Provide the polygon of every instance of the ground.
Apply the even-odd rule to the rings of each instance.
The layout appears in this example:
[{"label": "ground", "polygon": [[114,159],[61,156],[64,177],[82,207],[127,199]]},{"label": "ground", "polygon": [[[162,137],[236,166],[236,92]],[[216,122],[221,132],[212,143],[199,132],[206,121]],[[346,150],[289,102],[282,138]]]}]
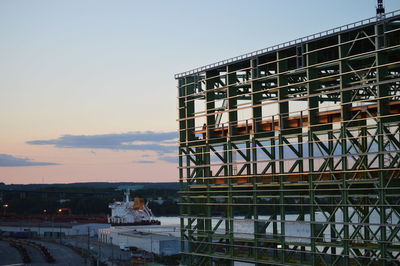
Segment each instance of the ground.
[{"label": "ground", "polygon": [[[29,265],[37,265],[35,266],[43,265],[66,266],[72,266],[85,265],[84,259],[81,256],[71,249],[62,245],[41,241],[35,241],[46,247],[53,256],[56,262],[52,264],[46,263],[46,262],[40,251],[30,246],[24,246],[33,262]],[[23,265],[22,260],[18,252],[15,248],[11,247],[7,241],[0,241],[0,265]]]}]

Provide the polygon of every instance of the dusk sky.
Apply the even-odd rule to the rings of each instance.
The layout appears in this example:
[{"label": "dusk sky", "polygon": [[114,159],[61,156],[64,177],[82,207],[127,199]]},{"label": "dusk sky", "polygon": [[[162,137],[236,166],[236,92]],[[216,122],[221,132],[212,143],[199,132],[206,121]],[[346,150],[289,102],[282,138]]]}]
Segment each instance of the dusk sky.
[{"label": "dusk sky", "polygon": [[[126,1],[44,0],[1,0],[0,8],[0,182],[11,183],[58,183],[108,181],[147,182],[178,181],[176,158],[177,117],[176,104],[177,89],[174,74],[207,64],[370,17],[375,15],[375,0],[300,1],[290,0],[251,0],[245,1],[223,0],[183,1],[171,0]],[[386,12],[400,9],[400,0],[385,0]]]}]

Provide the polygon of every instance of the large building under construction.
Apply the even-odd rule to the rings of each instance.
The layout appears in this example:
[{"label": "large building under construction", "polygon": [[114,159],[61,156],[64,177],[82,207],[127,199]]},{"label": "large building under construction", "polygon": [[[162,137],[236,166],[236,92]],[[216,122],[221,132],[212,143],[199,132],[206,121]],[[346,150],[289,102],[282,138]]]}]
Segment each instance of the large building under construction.
[{"label": "large building under construction", "polygon": [[195,69],[175,76],[178,82],[179,134],[179,171],[181,186],[181,247],[186,265],[399,265],[400,257],[400,10],[354,23]]}]

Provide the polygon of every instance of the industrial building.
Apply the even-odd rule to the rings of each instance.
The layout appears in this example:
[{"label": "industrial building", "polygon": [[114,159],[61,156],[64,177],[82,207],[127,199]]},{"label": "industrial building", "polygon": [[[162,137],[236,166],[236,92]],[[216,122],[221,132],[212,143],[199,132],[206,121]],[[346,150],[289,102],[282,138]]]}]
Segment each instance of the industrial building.
[{"label": "industrial building", "polygon": [[100,229],[98,237],[99,241],[105,243],[110,243],[118,246],[122,249],[126,249],[132,247],[162,256],[166,256],[178,254],[180,251],[180,244],[179,231],[171,227],[171,232],[168,227],[148,226],[140,226],[124,227],[121,226],[117,227],[112,227],[105,229]]},{"label": "industrial building", "polygon": [[383,14],[379,11],[377,16],[174,75],[178,83],[179,162],[181,229],[181,248],[185,265],[234,265],[241,263],[248,265],[398,265],[400,256],[400,10]]},{"label": "industrial building", "polygon": [[56,238],[68,236],[74,236],[85,235],[96,236],[99,229],[105,228],[109,228],[111,226],[109,224],[99,223],[80,223],[46,222],[0,222],[0,234],[7,234],[4,232],[22,232],[31,233],[35,236],[43,237],[48,238]]}]

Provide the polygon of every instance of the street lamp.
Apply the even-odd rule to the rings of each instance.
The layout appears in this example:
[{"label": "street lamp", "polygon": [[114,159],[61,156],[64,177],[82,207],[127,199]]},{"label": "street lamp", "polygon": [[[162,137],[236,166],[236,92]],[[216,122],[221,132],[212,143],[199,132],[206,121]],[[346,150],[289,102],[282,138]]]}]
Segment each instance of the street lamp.
[{"label": "street lamp", "polygon": [[2,205],[3,209],[3,215],[5,216],[6,215],[6,211],[9,206],[8,204],[4,204]]}]

